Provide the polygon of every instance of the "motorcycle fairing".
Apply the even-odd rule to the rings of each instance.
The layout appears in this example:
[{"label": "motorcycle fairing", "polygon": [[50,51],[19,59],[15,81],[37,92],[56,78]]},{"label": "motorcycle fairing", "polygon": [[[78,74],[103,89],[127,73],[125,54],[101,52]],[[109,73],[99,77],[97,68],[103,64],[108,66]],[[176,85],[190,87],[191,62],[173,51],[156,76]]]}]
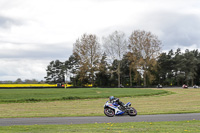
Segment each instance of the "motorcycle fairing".
[{"label": "motorcycle fairing", "polygon": [[104,107],[104,108],[107,107],[114,109],[115,113],[115,115],[120,115],[126,113],[122,111],[118,109],[119,108],[115,106],[111,103],[110,103],[107,101]]},{"label": "motorcycle fairing", "polygon": [[131,102],[129,102],[124,105],[126,106],[131,106]]}]

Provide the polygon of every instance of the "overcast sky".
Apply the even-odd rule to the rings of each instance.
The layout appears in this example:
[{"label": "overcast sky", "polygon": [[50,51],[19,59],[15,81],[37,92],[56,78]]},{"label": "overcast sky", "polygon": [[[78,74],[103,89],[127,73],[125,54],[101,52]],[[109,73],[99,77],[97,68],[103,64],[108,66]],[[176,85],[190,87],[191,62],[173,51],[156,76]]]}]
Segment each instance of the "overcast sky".
[{"label": "overcast sky", "polygon": [[0,81],[22,79],[22,80],[31,79],[43,80],[46,75],[46,68],[50,61],[58,59],[65,62],[72,53],[73,43],[85,33],[92,34],[96,34],[101,42],[102,37],[110,34],[116,30],[124,32],[128,37],[134,30],[142,30],[149,31],[158,36],[158,39],[162,41],[162,51],[168,51],[171,49],[175,50],[180,47],[183,50],[188,49],[192,50],[200,48],[200,0],[0,0]]}]

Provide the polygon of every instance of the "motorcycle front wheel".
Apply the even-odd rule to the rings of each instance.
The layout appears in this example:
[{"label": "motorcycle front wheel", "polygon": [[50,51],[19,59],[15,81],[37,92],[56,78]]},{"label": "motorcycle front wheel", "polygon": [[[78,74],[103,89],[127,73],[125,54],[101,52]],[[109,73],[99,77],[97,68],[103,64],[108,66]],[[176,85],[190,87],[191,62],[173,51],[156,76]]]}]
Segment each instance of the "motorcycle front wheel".
[{"label": "motorcycle front wheel", "polygon": [[133,107],[130,107],[128,111],[129,116],[136,116],[137,114],[136,108],[135,110]]},{"label": "motorcycle front wheel", "polygon": [[113,117],[114,115],[114,110],[110,108],[105,108],[104,110],[104,114],[109,117]]}]

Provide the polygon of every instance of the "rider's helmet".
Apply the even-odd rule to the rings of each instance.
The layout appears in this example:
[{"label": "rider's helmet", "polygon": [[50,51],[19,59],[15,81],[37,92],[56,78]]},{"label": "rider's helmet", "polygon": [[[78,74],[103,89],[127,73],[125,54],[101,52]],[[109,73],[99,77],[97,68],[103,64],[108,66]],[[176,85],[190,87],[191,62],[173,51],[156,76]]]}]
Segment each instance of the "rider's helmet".
[{"label": "rider's helmet", "polygon": [[114,99],[114,96],[110,96],[109,99],[110,101]]}]

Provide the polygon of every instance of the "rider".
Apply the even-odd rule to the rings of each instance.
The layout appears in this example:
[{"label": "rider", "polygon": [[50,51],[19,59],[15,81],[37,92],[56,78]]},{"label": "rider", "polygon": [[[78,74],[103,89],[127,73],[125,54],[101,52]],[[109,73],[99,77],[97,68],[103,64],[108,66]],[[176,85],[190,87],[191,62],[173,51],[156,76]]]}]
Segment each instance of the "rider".
[{"label": "rider", "polygon": [[119,106],[123,109],[125,109],[124,103],[120,101],[119,102],[119,98],[115,98],[114,96],[110,96],[109,98],[110,102],[114,104],[115,105],[121,105]]}]

